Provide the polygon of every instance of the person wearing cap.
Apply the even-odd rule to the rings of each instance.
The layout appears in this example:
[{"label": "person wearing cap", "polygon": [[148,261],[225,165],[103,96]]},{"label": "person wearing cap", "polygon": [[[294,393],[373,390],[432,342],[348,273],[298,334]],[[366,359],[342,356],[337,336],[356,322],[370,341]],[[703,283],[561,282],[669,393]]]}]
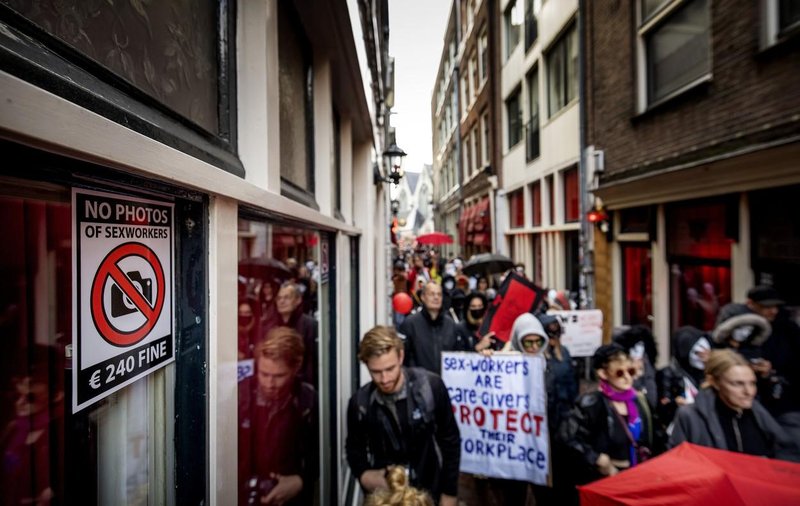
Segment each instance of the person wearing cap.
[{"label": "person wearing cap", "polygon": [[800,368],[796,367],[800,359],[800,327],[793,322],[784,308],[784,301],[775,287],[759,284],[748,291],[746,305],[752,311],[760,315],[770,322],[771,332],[769,339],[762,345],[762,356],[764,363],[753,365],[761,377],[759,396],[762,403],[794,440],[800,444]]},{"label": "person wearing cap", "polygon": [[643,395],[633,388],[633,377],[636,372],[633,362],[622,346],[612,343],[598,348],[592,358],[592,366],[599,380],[598,390],[585,393],[579,397],[566,423],[562,426],[561,437],[568,447],[577,453],[583,465],[584,474],[576,467],[574,476],[579,484],[615,474],[636,465],[646,458],[652,443],[652,421],[648,404]]}]

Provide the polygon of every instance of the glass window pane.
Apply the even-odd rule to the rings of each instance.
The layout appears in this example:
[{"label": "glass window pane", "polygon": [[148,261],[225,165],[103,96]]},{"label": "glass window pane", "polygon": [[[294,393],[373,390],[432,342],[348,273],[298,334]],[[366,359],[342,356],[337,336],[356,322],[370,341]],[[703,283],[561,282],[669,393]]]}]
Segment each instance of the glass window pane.
[{"label": "glass window pane", "polygon": [[564,204],[565,222],[574,222],[579,221],[580,217],[579,206],[579,183],[578,172],[576,168],[572,168],[564,173]]},{"label": "glass window pane", "polygon": [[650,102],[658,100],[710,72],[710,25],[708,0],[694,0],[673,14],[662,24],[646,35],[649,97]]},{"label": "glass window pane", "polygon": [[652,272],[651,251],[648,244],[627,245],[623,243],[622,249],[623,263],[623,323],[627,325],[650,325],[649,317],[652,313]]},{"label": "glass window pane", "polygon": [[308,44],[299,22],[295,19],[289,3],[283,2],[278,10],[279,28],[279,91],[280,139],[281,177],[303,190],[313,192],[311,172],[313,147],[311,128],[313,81]]},{"label": "glass window pane", "polygon": [[141,2],[91,2],[79,0],[45,0],[36,2],[12,0],[0,0],[44,30],[168,107],[212,133],[218,133],[218,48],[216,2]]},{"label": "glass window pane", "polygon": [[566,70],[566,79],[565,104],[576,98],[578,86],[578,48],[577,31],[574,25],[566,35],[566,53],[567,57]]},{"label": "glass window pane", "polygon": [[318,316],[319,285],[326,282],[327,274],[319,263],[320,236],[317,232],[240,218],[239,227],[238,353],[239,357],[239,460],[240,504],[258,504],[277,483],[272,474],[282,475],[280,480],[300,480],[303,486],[293,498],[297,504],[314,504],[318,502],[319,453],[318,362],[319,357]]},{"label": "glass window pane", "polygon": [[552,116],[565,105],[564,98],[565,57],[562,39],[554,48],[549,55],[548,62],[548,85],[549,107],[549,115]]},{"label": "glass window pane", "polygon": [[664,4],[669,0],[641,0],[642,20],[646,20],[660,8]]},{"label": "glass window pane", "polygon": [[800,23],[800,3],[796,0],[779,0],[779,13],[778,26],[780,31],[783,31]]}]

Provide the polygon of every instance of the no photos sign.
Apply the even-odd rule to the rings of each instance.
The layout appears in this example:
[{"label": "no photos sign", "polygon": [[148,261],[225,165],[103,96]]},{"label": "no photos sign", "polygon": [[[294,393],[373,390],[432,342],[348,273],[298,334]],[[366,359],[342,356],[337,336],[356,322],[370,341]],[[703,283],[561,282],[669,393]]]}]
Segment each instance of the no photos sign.
[{"label": "no photos sign", "polygon": [[73,266],[75,285],[73,309],[74,342],[73,363],[73,413],[174,361],[173,313],[174,301],[173,259],[174,255],[174,206],[171,202],[150,200],[92,191],[74,189],[73,194]]}]

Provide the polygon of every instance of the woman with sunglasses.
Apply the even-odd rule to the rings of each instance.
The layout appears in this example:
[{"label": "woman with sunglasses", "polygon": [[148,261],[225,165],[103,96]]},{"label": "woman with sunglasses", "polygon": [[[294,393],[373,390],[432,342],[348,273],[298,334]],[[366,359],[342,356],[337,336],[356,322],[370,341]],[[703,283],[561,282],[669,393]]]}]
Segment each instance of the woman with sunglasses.
[{"label": "woman with sunglasses", "polygon": [[637,372],[627,352],[619,344],[613,343],[599,347],[592,358],[592,365],[599,380],[598,390],[580,395],[570,416],[562,428],[562,437],[568,447],[577,452],[584,464],[585,474],[574,476],[577,483],[584,483],[615,474],[640,463],[648,454],[652,439],[652,421],[647,401],[633,387],[633,377]]}]

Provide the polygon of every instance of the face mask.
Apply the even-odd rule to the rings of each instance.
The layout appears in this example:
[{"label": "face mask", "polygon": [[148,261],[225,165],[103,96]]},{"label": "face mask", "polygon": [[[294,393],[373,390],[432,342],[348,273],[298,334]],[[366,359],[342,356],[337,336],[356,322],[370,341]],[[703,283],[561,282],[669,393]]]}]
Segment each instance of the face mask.
[{"label": "face mask", "polygon": [[629,352],[630,358],[633,360],[638,360],[643,358],[645,351],[644,343],[640,341],[631,348]]},{"label": "face mask", "polygon": [[734,328],[731,334],[731,338],[736,341],[740,343],[744,342],[753,334],[754,327],[750,325],[746,325]]},{"label": "face mask", "polygon": [[485,312],[485,309],[470,309],[469,312],[472,319],[477,320],[483,317]]},{"label": "face mask", "polygon": [[454,287],[454,283],[449,281],[444,283],[444,288],[449,291],[453,289]]},{"label": "face mask", "polygon": [[700,357],[700,353],[710,350],[710,346],[709,341],[704,337],[702,337],[694,344],[689,353],[688,360],[690,366],[698,370],[705,370],[705,364]]}]

